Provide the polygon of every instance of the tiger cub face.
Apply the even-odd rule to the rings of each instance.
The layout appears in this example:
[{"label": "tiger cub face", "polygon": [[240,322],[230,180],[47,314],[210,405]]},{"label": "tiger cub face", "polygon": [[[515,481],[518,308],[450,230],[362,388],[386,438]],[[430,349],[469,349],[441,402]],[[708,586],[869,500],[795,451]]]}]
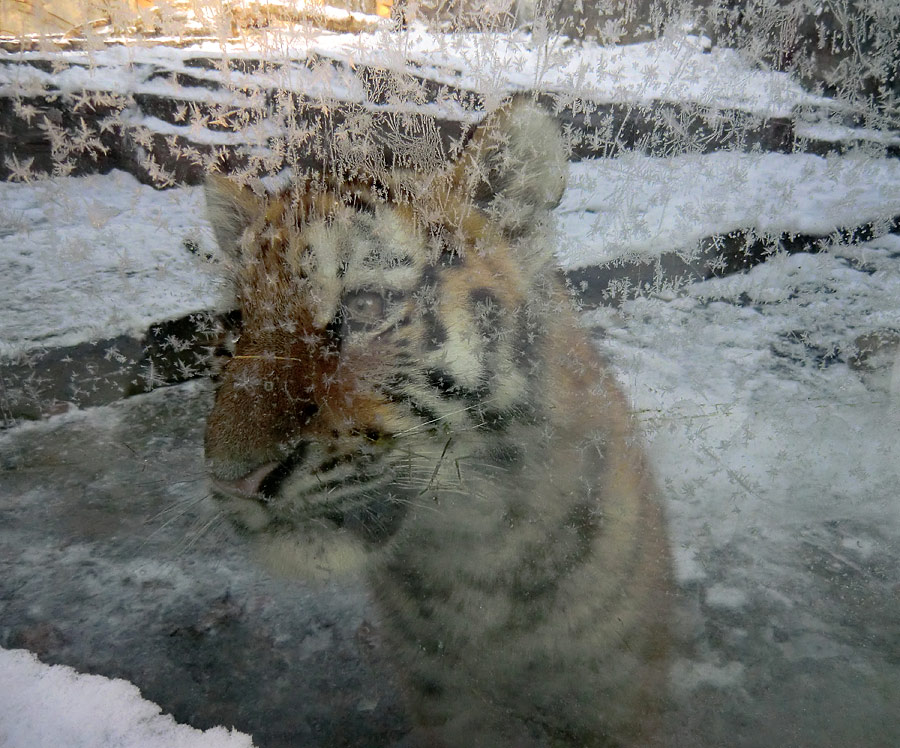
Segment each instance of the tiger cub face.
[{"label": "tiger cub face", "polygon": [[[241,332],[224,367],[207,431],[206,452],[216,491],[237,524],[279,538],[299,533],[286,547],[300,554],[298,572],[335,571],[358,562],[362,553],[380,545],[399,527],[409,501],[445,484],[444,475],[463,472],[458,454],[472,451],[471,441],[499,441],[493,435],[531,409],[541,383],[529,382],[538,304],[545,303],[546,289],[535,292],[554,273],[549,243],[539,244],[548,209],[557,203],[564,187],[565,159],[557,131],[531,109],[541,129],[518,114],[519,129],[511,140],[500,127],[515,114],[504,110],[478,132],[456,168],[430,178],[394,172],[384,180],[309,183],[278,195],[260,196],[219,176],[208,181],[207,198],[217,238],[235,268],[235,292],[242,315]],[[503,156],[519,164],[501,174],[490,172],[503,144]],[[497,203],[484,212],[475,201],[487,194]],[[549,141],[551,158],[535,159]],[[491,220],[499,208],[507,211],[501,220]],[[518,235],[514,250],[509,234]]]},{"label": "tiger cub face", "polygon": [[407,681],[413,716],[445,745],[513,745],[540,735],[564,745],[604,745],[645,735],[663,679],[668,558],[661,520],[621,396],[578,323],[555,266],[549,212],[562,195],[567,160],[558,129],[549,116],[519,99],[488,116],[456,162],[437,175],[392,172],[378,179],[314,179],[276,195],[260,195],[220,177],[207,184],[209,212],[220,246],[230,256],[242,326],[221,372],[204,444],[216,496],[236,523],[255,536],[271,564],[309,578],[363,568],[369,574],[395,660]]}]

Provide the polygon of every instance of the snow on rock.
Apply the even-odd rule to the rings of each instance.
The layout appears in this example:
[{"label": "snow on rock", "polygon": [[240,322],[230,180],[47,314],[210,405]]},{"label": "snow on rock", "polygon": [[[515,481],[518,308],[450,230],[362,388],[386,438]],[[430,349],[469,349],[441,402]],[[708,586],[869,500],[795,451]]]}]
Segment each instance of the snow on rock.
[{"label": "snow on rock", "polygon": [[744,228],[772,234],[791,233],[825,236],[838,227],[854,227],[878,220],[888,221],[900,214],[900,161],[859,155],[826,158],[807,154],[750,154],[723,151],[705,155],[693,154],[659,158],[632,153],[613,159],[593,160],[570,164],[569,187],[556,213],[563,242],[557,255],[566,270],[624,259],[650,259],[664,252],[689,251],[703,238]]},{"label": "snow on rock", "polygon": [[141,335],[151,323],[218,306],[218,274],[210,262],[188,250],[184,241],[190,240],[212,251],[214,244],[206,219],[202,188],[186,188],[160,193],[121,171],[103,175],[49,180],[30,184],[0,183],[0,274],[4,279],[0,293],[0,356],[7,357],[36,346],[63,346],[125,334]]},{"label": "snow on rock", "polygon": [[[733,49],[707,49],[699,37],[675,34],[650,42],[621,46],[604,46],[591,42],[573,43],[565,38],[523,32],[433,33],[418,25],[402,33],[387,30],[358,34],[307,33],[284,37],[271,44],[224,44],[205,42],[187,48],[122,46],[87,52],[60,52],[53,58],[72,67],[52,73],[14,66],[0,66],[0,95],[38,93],[47,85],[69,94],[86,88],[121,93],[180,94],[184,88],[148,77],[158,68],[222,81],[222,75],[185,66],[185,61],[200,55],[216,59],[266,59],[287,64],[265,74],[229,72],[226,79],[232,87],[269,85],[310,96],[331,97],[349,101],[365,101],[365,89],[348,70],[360,65],[412,74],[495,98],[497,102],[509,93],[523,89],[555,92],[567,97],[579,96],[599,103],[613,101],[641,104],[653,101],[677,101],[736,108],[767,116],[787,116],[799,104],[821,104],[826,100],[811,95],[787,74],[761,70]],[[42,53],[0,53],[0,56],[23,62],[42,58]],[[323,64],[303,65],[303,61],[320,59],[342,61],[346,66]],[[220,93],[193,90],[192,96],[216,100]]]},{"label": "snow on rock", "polygon": [[590,42],[573,43],[563,37],[526,33],[464,33],[435,35],[421,28],[416,28],[399,37],[386,31],[358,35],[322,36],[311,45],[317,52],[355,64],[374,64],[397,70],[408,70],[412,61],[416,71],[433,79],[500,97],[510,90],[540,90],[561,92],[599,102],[689,101],[723,107],[732,106],[768,116],[786,116],[797,104],[823,101],[806,93],[788,74],[759,70],[733,49],[707,49],[699,37],[675,34],[652,41],[622,46],[605,46]]},{"label": "snow on rock", "polygon": [[0,744],[6,748],[167,748],[251,748],[254,744],[249,736],[223,727],[217,727],[204,731],[176,723],[171,716],[162,714],[159,707],[143,699],[137,687],[123,680],[79,673],[67,666],[41,664],[33,654],[24,650],[0,650]]}]

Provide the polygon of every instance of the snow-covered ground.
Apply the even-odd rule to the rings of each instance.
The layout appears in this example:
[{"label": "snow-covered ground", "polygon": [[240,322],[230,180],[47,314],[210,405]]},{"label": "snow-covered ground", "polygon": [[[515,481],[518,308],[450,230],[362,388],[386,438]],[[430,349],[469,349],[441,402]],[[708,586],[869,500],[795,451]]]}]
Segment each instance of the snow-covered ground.
[{"label": "snow-covered ground", "polygon": [[674,745],[791,746],[893,746],[900,741],[896,696],[900,691],[900,488],[900,348],[891,348],[878,373],[851,364],[854,342],[870,331],[900,326],[900,237],[892,235],[859,247],[779,257],[739,275],[697,283],[676,299],[642,298],[624,303],[620,312],[602,310],[586,315],[607,329],[605,344],[633,399],[667,505],[678,581],[695,608],[686,626],[687,650],[672,672],[679,705],[673,728]]},{"label": "snow-covered ground", "polygon": [[29,184],[0,183],[0,274],[5,280],[0,295],[0,356],[7,357],[38,346],[66,346],[122,334],[141,335],[152,323],[216,305],[215,282],[209,264],[187,250],[183,242],[191,239],[210,247],[211,233],[205,220],[202,188],[183,188],[162,193],[139,183],[130,174],[116,172],[106,175],[50,180]]},{"label": "snow-covered ground", "polygon": [[253,742],[248,736],[220,727],[203,732],[174,722],[170,716],[160,714],[158,707],[142,699],[137,688],[132,684],[95,675],[83,675],[63,665],[49,666],[40,663],[34,655],[24,650],[0,651],[0,745],[12,748],[19,746],[35,748],[165,748],[252,748]]}]

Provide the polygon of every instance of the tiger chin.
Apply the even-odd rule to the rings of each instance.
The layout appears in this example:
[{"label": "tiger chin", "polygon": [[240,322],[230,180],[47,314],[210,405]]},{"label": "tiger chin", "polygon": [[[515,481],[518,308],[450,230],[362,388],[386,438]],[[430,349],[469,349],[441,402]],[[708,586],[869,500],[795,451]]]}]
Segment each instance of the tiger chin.
[{"label": "tiger chin", "polygon": [[372,178],[299,177],[281,194],[260,194],[215,175],[207,183],[208,212],[221,248],[229,259],[242,324],[220,367],[216,397],[206,430],[205,450],[215,493],[225,511],[252,536],[272,565],[311,579],[333,578],[355,569],[368,577],[392,661],[403,681],[414,728],[407,743],[446,747],[655,745],[665,693],[670,563],[662,513],[622,395],[577,318],[554,258],[551,212],[565,187],[566,152],[555,120],[522,97],[487,115],[456,160],[442,172],[424,175],[398,170]]}]

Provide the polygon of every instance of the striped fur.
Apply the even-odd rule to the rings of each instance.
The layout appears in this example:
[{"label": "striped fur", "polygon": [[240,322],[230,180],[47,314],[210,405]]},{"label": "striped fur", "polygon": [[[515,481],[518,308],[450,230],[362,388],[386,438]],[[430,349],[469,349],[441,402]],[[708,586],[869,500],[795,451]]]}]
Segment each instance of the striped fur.
[{"label": "striped fur", "polygon": [[369,574],[394,660],[407,684],[418,744],[456,746],[601,746],[650,744],[664,687],[669,560],[662,519],[622,396],[577,322],[550,250],[549,210],[561,197],[566,159],[553,120],[525,102],[513,101],[490,116],[473,137],[458,162],[436,176],[391,173],[381,180],[320,181],[262,198],[221,178],[209,181],[208,200],[219,243],[232,259],[242,319],[241,335],[223,368],[206,438],[206,454],[218,496],[237,523],[258,537],[272,563],[314,579],[361,567]]}]

